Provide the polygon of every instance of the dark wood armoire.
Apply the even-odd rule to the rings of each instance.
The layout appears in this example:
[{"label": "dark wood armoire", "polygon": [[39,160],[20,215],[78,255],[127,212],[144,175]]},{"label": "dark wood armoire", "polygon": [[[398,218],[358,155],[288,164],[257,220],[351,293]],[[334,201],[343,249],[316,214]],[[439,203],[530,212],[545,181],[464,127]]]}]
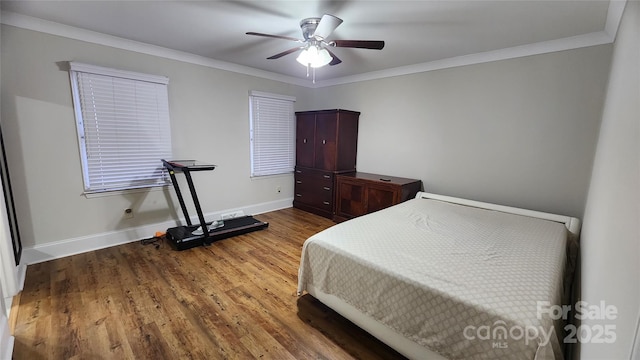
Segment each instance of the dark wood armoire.
[{"label": "dark wood armoire", "polygon": [[335,213],[335,183],[337,174],[356,172],[356,162],[359,112],[337,109],[312,111],[296,112],[296,162],[294,180],[294,196],[293,206],[331,219]]}]

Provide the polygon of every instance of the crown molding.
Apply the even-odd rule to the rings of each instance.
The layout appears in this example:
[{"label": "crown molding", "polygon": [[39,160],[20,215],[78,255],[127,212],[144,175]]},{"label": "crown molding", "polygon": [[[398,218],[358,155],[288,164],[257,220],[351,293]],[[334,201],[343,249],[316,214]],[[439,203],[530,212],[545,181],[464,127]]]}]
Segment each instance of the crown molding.
[{"label": "crown molding", "polygon": [[612,38],[604,31],[560,39],[524,45],[455,57],[424,63],[400,67],[350,76],[316,82],[315,87],[324,87],[371,80],[412,74],[468,65],[478,64],[496,61],[549,53],[592,46],[606,44],[613,42]]},{"label": "crown molding", "polygon": [[608,10],[606,22],[604,31],[612,38],[612,42],[615,41],[616,36],[627,1],[628,0],[610,0]]},{"label": "crown molding", "polygon": [[4,11],[0,14],[0,23],[16,27],[87,42],[135,52],[208,67],[238,73],[301,86],[310,87],[307,80],[288,76],[213,59],[185,52],[123,38],[58,23],[12,12]]},{"label": "crown molding", "polygon": [[462,66],[516,58],[561,51],[605,44],[614,43],[627,0],[610,0],[604,30],[587,34],[507,48],[444,59],[434,61],[361,74],[316,82],[313,87],[318,88],[392,77]]},{"label": "crown molding", "polygon": [[610,0],[604,30],[587,34],[507,48],[444,59],[423,63],[326,80],[318,81],[314,84],[305,79],[296,78],[253,68],[212,59],[189,53],[118,37],[61,24],[25,15],[5,11],[0,14],[0,22],[3,24],[102,45],[218,69],[262,78],[310,88],[319,88],[378,79],[412,74],[455,67],[523,57],[605,44],[614,42],[627,0]]}]

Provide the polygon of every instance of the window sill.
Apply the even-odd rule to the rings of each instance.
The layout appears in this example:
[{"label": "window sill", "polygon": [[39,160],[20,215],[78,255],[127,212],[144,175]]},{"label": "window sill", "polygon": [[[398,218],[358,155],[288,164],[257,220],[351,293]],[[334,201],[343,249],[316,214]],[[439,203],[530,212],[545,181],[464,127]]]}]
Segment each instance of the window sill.
[{"label": "window sill", "polygon": [[251,181],[258,180],[262,180],[274,178],[289,177],[293,175],[293,172],[289,172],[285,173],[279,174],[266,175],[254,176],[250,176]]},{"label": "window sill", "polygon": [[163,191],[167,187],[171,186],[171,184],[167,184],[163,185],[160,185],[145,187],[127,189],[115,190],[96,192],[86,192],[82,194],[88,199],[105,197],[114,196],[118,196],[130,194],[148,192]]}]

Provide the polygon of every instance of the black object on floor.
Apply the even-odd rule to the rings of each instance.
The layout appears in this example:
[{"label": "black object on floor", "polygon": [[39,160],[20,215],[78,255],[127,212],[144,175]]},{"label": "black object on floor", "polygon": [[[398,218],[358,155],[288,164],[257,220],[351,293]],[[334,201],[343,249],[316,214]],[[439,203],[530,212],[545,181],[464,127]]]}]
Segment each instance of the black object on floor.
[{"label": "black object on floor", "polygon": [[[161,159],[162,163],[168,171],[186,221],[187,225],[167,229],[166,237],[173,246],[178,250],[183,250],[201,245],[207,245],[215,241],[257,230],[263,229],[267,227],[268,223],[259,221],[250,216],[241,217],[224,220],[222,226],[210,229],[211,222],[206,222],[194,187],[191,175],[191,171],[210,171],[215,169],[216,165],[206,164],[201,163],[194,160],[168,160]],[[175,174],[176,172],[182,172],[185,176],[198,217],[199,225],[192,224],[181,192]],[[198,228],[206,229],[203,231],[197,232]]]},{"label": "black object on floor", "polygon": [[[250,216],[245,216],[224,220],[224,226],[209,230],[208,239],[212,242],[247,233],[267,228],[269,224],[258,220]],[[202,245],[204,239],[204,235],[193,235],[192,233],[198,229],[199,225],[194,225],[190,226],[181,226],[168,229],[166,236],[172,246],[179,250],[183,250]]]}]

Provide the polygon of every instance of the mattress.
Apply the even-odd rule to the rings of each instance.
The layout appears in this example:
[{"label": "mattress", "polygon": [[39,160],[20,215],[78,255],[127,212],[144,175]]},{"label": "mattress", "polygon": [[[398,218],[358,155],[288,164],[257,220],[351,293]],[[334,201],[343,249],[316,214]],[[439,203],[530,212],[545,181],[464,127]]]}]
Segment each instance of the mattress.
[{"label": "mattress", "polygon": [[564,274],[566,265],[567,228],[561,223],[427,199],[413,199],[401,204],[336,225],[313,236],[304,243],[299,273],[298,294],[310,288],[336,297],[395,332],[421,346],[448,358],[491,359],[562,359],[561,339],[562,323],[549,317],[548,306],[562,303]]}]

